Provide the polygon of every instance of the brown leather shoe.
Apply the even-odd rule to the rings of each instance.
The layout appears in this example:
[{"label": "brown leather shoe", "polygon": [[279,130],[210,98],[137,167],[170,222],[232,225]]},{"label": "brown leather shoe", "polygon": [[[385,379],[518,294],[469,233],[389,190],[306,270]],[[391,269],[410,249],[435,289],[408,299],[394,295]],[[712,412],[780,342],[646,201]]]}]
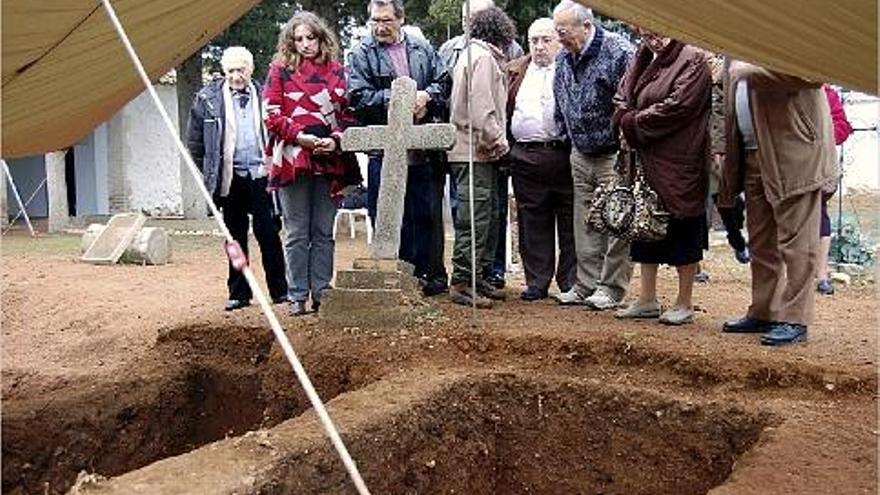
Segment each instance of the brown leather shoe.
[{"label": "brown leather shoe", "polygon": [[470,287],[465,284],[458,284],[450,287],[449,292],[451,301],[457,304],[468,306],[472,306],[475,301],[477,309],[490,309],[493,305],[492,301],[478,294],[474,300]]},{"label": "brown leather shoe", "polygon": [[491,300],[498,301],[505,301],[507,297],[505,293],[501,290],[488,283],[477,281],[477,293],[482,296]]}]

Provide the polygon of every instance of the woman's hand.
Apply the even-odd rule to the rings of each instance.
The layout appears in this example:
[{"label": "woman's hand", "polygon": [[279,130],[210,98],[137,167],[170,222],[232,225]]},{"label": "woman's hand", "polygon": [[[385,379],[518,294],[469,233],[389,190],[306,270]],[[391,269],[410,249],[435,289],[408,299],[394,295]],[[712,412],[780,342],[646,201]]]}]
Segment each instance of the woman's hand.
[{"label": "woman's hand", "polygon": [[306,149],[313,150],[317,147],[318,143],[322,140],[313,135],[301,132],[297,136],[296,141],[298,145]]},{"label": "woman's hand", "polygon": [[332,138],[321,138],[317,140],[317,144],[313,147],[313,153],[321,155],[333,153],[337,148],[336,141]]}]

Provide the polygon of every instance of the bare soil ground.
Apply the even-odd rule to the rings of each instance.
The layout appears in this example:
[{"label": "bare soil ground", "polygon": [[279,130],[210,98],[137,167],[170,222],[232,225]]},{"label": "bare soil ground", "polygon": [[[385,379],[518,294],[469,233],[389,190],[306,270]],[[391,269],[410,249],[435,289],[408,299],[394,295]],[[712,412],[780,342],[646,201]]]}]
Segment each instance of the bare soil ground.
[{"label": "bare soil ground", "polygon": [[[749,268],[736,264],[727,248],[716,245],[704,261],[712,282],[696,287],[697,323],[679,328],[614,320],[611,314],[518,300],[522,279],[510,280],[508,301],[478,315],[475,328],[470,310],[436,297],[433,316],[403,330],[323,329],[317,316],[292,317],[279,305],[280,318],[374,493],[567,493],[860,494],[877,492],[877,401],[878,297],[875,283],[861,281],[817,301],[818,316],[806,344],[777,349],[760,347],[757,336],[720,334],[721,321],[742,314],[749,301]],[[78,262],[78,236],[42,236],[36,240],[15,234],[2,239],[2,464],[4,493],[64,493],[80,471],[118,477],[81,490],[85,493],[349,493],[353,491],[257,307],[224,313],[226,267],[219,238],[175,235],[173,263],[166,266],[92,266]],[[338,238],[337,266],[346,266],[364,251],[363,241]],[[676,290],[673,270],[662,270],[660,291],[670,303]]]}]

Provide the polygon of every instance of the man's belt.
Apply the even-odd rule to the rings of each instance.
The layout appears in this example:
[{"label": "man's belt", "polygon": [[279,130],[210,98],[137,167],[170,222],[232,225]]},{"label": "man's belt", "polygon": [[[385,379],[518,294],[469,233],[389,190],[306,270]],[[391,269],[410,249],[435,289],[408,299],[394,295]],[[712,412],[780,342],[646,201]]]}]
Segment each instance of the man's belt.
[{"label": "man's belt", "polygon": [[537,141],[517,142],[516,144],[526,149],[562,149],[570,147],[567,141],[555,140],[553,141]]}]

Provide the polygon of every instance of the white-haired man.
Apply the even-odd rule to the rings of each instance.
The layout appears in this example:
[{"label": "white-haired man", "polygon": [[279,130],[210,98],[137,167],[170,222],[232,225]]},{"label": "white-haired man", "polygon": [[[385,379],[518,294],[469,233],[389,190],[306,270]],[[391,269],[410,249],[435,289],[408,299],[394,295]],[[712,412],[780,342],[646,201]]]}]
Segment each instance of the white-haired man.
[{"label": "white-haired man", "polygon": [[[553,84],[557,56],[561,47],[551,18],[539,18],[533,22],[528,31],[529,54],[511,62],[506,66],[509,82],[507,109],[510,135],[514,140],[508,160],[515,194],[518,218],[520,252],[524,268],[527,287],[520,296],[523,300],[532,301],[547,298],[549,286],[554,277],[561,292],[568,292],[576,281],[576,260],[573,233],[573,191],[570,160],[570,144],[554,119],[555,107]],[[559,254],[557,266],[557,238]]]},{"label": "white-haired man", "polygon": [[591,10],[571,0],[562,0],[555,9],[553,17],[556,31],[564,50],[558,56],[554,82],[554,93],[556,100],[556,119],[572,143],[571,162],[574,191],[574,233],[577,256],[577,281],[571,289],[558,297],[561,304],[584,304],[594,309],[601,310],[614,308],[622,301],[629,283],[631,268],[628,243],[619,239],[603,235],[589,227],[584,220],[592,201],[594,191],[599,184],[607,181],[616,174],[614,167],[619,146],[618,138],[612,130],[613,97],[634,51],[632,44],[617,34],[606,31],[595,21]]},{"label": "white-haired man", "polygon": [[[260,88],[251,81],[254,68],[252,55],[245,47],[229,47],[222,53],[221,64],[225,77],[211,82],[197,94],[192,107],[188,127],[188,149],[202,173],[205,185],[222,211],[225,224],[244,252],[248,253],[247,240],[250,223],[248,215],[252,216],[254,234],[259,245],[268,288],[273,301],[279,303],[287,301],[287,286],[283,253],[279,236],[280,222],[272,197],[267,191],[267,172],[263,163],[263,150],[265,139]],[[225,306],[227,312],[250,305],[252,292],[243,274],[233,268],[230,262],[227,283],[229,296]]]}]

